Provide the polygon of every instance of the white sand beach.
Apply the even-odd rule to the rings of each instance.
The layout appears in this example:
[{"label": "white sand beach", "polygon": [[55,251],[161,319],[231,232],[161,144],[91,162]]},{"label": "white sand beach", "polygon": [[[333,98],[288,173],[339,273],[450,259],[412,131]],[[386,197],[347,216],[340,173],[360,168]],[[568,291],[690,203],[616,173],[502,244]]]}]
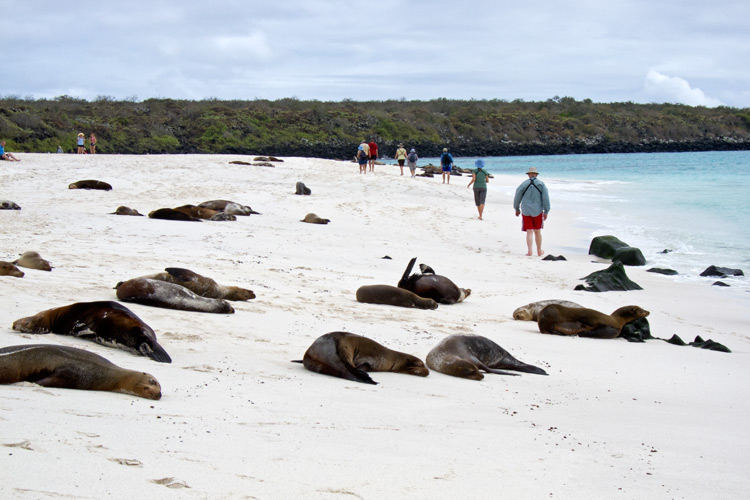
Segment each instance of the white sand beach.
[{"label": "white sand beach", "polygon": [[[153,374],[161,382],[163,397],[158,402],[117,393],[44,388],[28,383],[0,386],[0,492],[3,498],[131,499],[136,498],[233,499],[453,499],[459,497],[530,499],[737,499],[750,492],[750,388],[750,296],[745,292],[646,272],[648,266],[626,270],[643,291],[592,293],[573,290],[583,277],[610,264],[587,254],[591,235],[576,223],[576,215],[555,210],[555,185],[548,182],[553,207],[543,233],[545,253],[567,257],[556,262],[526,256],[525,239],[508,197],[490,191],[483,221],[478,221],[468,177],[453,177],[449,186],[434,178],[411,178],[390,164],[362,177],[354,163],[289,157],[273,167],[230,165],[231,160],[253,161],[250,155],[196,155],[162,156],[17,154],[22,162],[0,162],[0,198],[15,201],[23,210],[0,210],[0,260],[12,261],[25,251],[36,250],[55,267],[51,272],[24,269],[24,278],[0,276],[0,347],[38,342],[72,346],[95,352],[120,366]],[[67,336],[21,334],[10,329],[14,320],[75,302],[116,299],[114,287],[119,281],[162,271],[166,267],[185,267],[222,283],[253,289],[257,299],[233,303],[235,314],[206,314],[127,304],[155,333],[174,362],[168,364]],[[338,330],[353,332],[422,359],[444,336],[470,332],[492,339],[522,361],[544,368],[550,375],[487,376],[480,382],[434,373],[425,378],[393,373],[371,373],[378,385],[368,385],[314,373],[295,363],[317,337]],[[729,354],[651,340],[645,343],[542,335],[534,322],[513,321],[512,312],[519,306],[543,299],[566,299],[606,313],[632,303],[650,311],[651,332],[655,337],[710,338],[732,349]],[[354,292],[363,284],[396,284],[412,256],[472,292],[466,302],[423,310],[357,303]],[[111,215],[122,204],[142,212],[224,198],[245,204],[262,213],[230,222],[180,222]],[[67,185],[84,178],[110,182],[113,191],[69,190]],[[521,168],[517,176],[497,177],[490,182],[515,186],[525,179]],[[332,221],[326,226],[299,221],[310,211]],[[312,191],[312,196],[295,196],[295,183],[302,180]]]}]

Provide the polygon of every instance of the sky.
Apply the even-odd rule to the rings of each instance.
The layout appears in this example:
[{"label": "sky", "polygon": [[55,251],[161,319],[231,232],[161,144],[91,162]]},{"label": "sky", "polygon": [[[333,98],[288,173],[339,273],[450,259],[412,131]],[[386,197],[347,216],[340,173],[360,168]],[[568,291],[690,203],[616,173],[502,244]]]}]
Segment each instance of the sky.
[{"label": "sky", "polygon": [[598,102],[679,103],[697,106],[750,108],[750,3],[746,0],[512,0],[205,0],[119,0],[63,2],[59,0],[0,0],[0,51],[3,61],[0,96],[40,99],[68,96],[92,101],[103,98],[140,101],[149,98],[242,100],[295,98],[301,100],[340,101],[462,99],[486,99],[540,101],[561,97]]}]

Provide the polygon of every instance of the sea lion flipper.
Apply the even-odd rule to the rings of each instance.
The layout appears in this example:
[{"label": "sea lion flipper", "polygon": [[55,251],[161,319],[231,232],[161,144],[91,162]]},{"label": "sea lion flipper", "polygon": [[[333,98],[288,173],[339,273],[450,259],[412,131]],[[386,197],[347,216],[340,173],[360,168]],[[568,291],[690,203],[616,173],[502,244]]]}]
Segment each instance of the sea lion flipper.
[{"label": "sea lion flipper", "polygon": [[190,270],[182,268],[170,267],[165,269],[165,271],[172,276],[180,281],[193,281],[197,279],[197,274]]},{"label": "sea lion flipper", "polygon": [[410,275],[414,265],[417,259],[417,257],[413,257],[410,261],[405,270],[402,276],[401,282],[402,281],[404,281],[408,279]]},{"label": "sea lion flipper", "polygon": [[138,350],[143,354],[158,362],[168,363],[172,363],[171,357],[167,353],[158,343],[154,343],[153,348],[144,342],[140,345]]}]

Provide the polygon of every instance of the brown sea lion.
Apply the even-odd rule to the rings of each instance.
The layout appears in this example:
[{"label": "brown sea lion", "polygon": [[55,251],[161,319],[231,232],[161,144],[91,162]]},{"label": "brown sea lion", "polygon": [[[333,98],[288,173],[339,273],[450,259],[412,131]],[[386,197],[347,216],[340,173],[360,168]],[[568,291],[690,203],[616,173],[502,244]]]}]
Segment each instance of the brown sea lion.
[{"label": "brown sea lion", "polygon": [[548,305],[555,304],[562,305],[566,307],[577,308],[584,307],[574,302],[563,300],[558,300],[553,299],[549,300],[545,300],[531,303],[517,308],[513,313],[514,320],[529,321],[538,321],[539,312]]},{"label": "brown sea lion", "polygon": [[149,213],[147,217],[154,219],[158,219],[180,221],[185,221],[202,222],[202,219],[197,218],[189,215],[177,210],[169,208],[160,208]]},{"label": "brown sea lion", "polygon": [[161,385],[151,374],[121,368],[100,356],[82,349],[56,345],[32,344],[5,347],[0,350],[0,384],[10,384],[20,382],[31,382],[45,387],[118,392],[155,400],[161,399]]},{"label": "brown sea lion", "polygon": [[173,283],[187,288],[199,296],[204,297],[234,301],[245,301],[257,298],[252,290],[242,288],[235,286],[229,286],[221,285],[211,278],[206,277],[187,269],[170,267],[165,269],[166,272],[143,276],[145,278]]},{"label": "brown sea lion", "polygon": [[422,376],[427,376],[429,371],[421,360],[411,355],[391,350],[368,338],[347,332],[332,332],[324,335],[315,340],[305,353],[303,358],[300,362],[310,371],[370,384],[378,384],[366,373],[370,371],[387,371]]},{"label": "brown sea lion", "polygon": [[123,305],[113,301],[96,301],[76,303],[43,311],[35,315],[17,320],[12,325],[13,330],[35,334],[53,333],[72,336],[93,341],[106,346],[112,346],[149,357],[159,362],[171,363],[171,359],[164,349],[157,343],[155,331]]},{"label": "brown sea lion", "polygon": [[23,277],[24,273],[13,264],[14,263],[4,261],[0,261],[0,276]]},{"label": "brown sea lion", "polygon": [[430,298],[441,304],[454,304],[462,301],[471,294],[471,290],[457,287],[449,278],[434,273],[431,268],[428,268],[431,273],[410,275],[412,269],[416,261],[416,257],[411,259],[401,279],[398,283],[398,287],[408,290],[424,298]]},{"label": "brown sea lion", "polygon": [[295,194],[298,195],[309,195],[311,194],[311,190],[302,182],[298,182],[296,183]]},{"label": "brown sea lion", "polygon": [[571,308],[554,304],[550,304],[540,311],[538,321],[538,328],[541,333],[564,335],[577,335],[583,337],[610,339],[617,337],[626,323],[648,316],[650,312],[634,305],[625,306],[617,309],[610,316],[595,310],[586,308]]},{"label": "brown sea lion", "polygon": [[522,362],[516,359],[500,346],[488,338],[475,335],[450,335],[437,344],[428,354],[426,360],[427,366],[431,369],[448,375],[476,380],[482,380],[485,376],[479,371],[504,375],[516,375],[501,370],[510,370],[543,375],[548,375],[543,369]]},{"label": "brown sea lion", "polygon": [[173,209],[182,212],[190,216],[201,219],[209,219],[216,215],[220,213],[220,211],[189,204],[177,207]]},{"label": "brown sea lion", "polygon": [[14,202],[9,200],[0,200],[0,210],[21,210],[21,207]]},{"label": "brown sea lion", "polygon": [[99,190],[103,190],[108,191],[112,189],[111,185],[105,182],[97,180],[92,180],[80,180],[73,183],[69,184],[69,189],[78,189]]},{"label": "brown sea lion", "polygon": [[420,297],[412,292],[407,290],[389,285],[380,284],[376,285],[363,286],[358,289],[356,293],[356,297],[357,301],[364,303],[392,305],[394,306],[425,309],[435,309],[439,306],[433,299]]},{"label": "brown sea lion", "polygon": [[52,267],[48,261],[42,258],[38,252],[33,251],[29,251],[22,254],[20,258],[14,261],[13,264],[23,267],[38,270],[47,271],[51,271]]},{"label": "brown sea lion", "polygon": [[210,200],[199,204],[198,206],[224,212],[232,215],[247,216],[254,214],[259,214],[259,212],[254,211],[251,207],[227,200]]},{"label": "brown sea lion", "polygon": [[117,215],[132,216],[143,216],[143,214],[139,213],[137,210],[130,208],[126,206],[119,206],[113,214]]},{"label": "brown sea lion", "polygon": [[303,222],[317,224],[328,224],[330,221],[330,219],[325,219],[320,217],[313,213],[308,213],[301,221]]},{"label": "brown sea lion", "polygon": [[202,297],[183,286],[163,281],[145,278],[135,278],[117,284],[115,288],[118,299],[127,302],[139,303],[139,304],[170,309],[199,312],[227,314],[235,313],[233,308],[226,300]]}]

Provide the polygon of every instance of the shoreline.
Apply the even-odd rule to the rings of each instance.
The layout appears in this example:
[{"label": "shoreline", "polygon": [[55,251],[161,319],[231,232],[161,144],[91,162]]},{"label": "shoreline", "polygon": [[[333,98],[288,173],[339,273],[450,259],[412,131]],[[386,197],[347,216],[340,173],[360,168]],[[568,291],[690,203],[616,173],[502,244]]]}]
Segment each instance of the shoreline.
[{"label": "shoreline", "polygon": [[[22,161],[0,171],[4,198],[17,202],[23,210],[0,212],[2,260],[12,260],[22,251],[37,250],[55,266],[51,272],[27,270],[24,278],[0,277],[5,292],[0,298],[0,344],[53,343],[91,350],[122,367],[150,372],[162,383],[163,399],[155,402],[119,394],[42,388],[28,383],[0,386],[0,442],[7,452],[3,490],[22,500],[51,494],[70,498],[156,496],[170,488],[189,498],[275,498],[298,495],[304,498],[414,496],[445,499],[461,494],[503,492],[520,499],[600,497],[645,498],[733,498],[750,487],[743,465],[750,451],[745,380],[750,374],[747,293],[682,282],[631,267],[626,272],[644,291],[594,293],[573,291],[583,276],[608,266],[579,245],[586,228],[577,228],[575,214],[552,209],[544,233],[546,255],[565,255],[567,262],[552,262],[525,256],[525,240],[507,195],[489,193],[484,221],[479,221],[466,175],[444,187],[439,179],[411,178],[386,164],[361,177],[355,163],[291,157],[272,167],[228,165],[242,155],[185,155],[163,156],[21,154]],[[19,334],[9,327],[16,319],[77,301],[114,300],[114,283],[160,271],[166,267],[185,267],[224,284],[251,288],[258,298],[234,304],[235,315],[203,314],[127,305],[152,328],[174,362],[168,365],[68,336]],[[380,372],[370,374],[380,385],[370,386],[309,372],[295,362],[318,336],[336,330],[351,331],[422,359],[446,335],[469,332],[491,338],[520,360],[544,368],[550,376],[487,376],[477,383],[432,372],[427,378]],[[564,298],[607,313],[630,302],[647,308],[653,336],[712,339],[732,349],[731,355],[652,341],[644,343],[541,335],[533,323],[513,321],[512,310],[531,301]],[[472,293],[465,302],[428,311],[357,303],[354,296],[358,286],[398,281],[409,259],[415,256]],[[141,211],[225,198],[246,204],[261,213],[232,222],[191,223],[109,215],[121,204]],[[112,183],[111,192],[67,190],[69,182],[92,178]],[[310,211],[332,221],[326,226],[299,222]],[[294,196],[295,183],[302,180],[312,191],[312,196]],[[524,176],[508,176],[509,186],[521,182]]]}]

